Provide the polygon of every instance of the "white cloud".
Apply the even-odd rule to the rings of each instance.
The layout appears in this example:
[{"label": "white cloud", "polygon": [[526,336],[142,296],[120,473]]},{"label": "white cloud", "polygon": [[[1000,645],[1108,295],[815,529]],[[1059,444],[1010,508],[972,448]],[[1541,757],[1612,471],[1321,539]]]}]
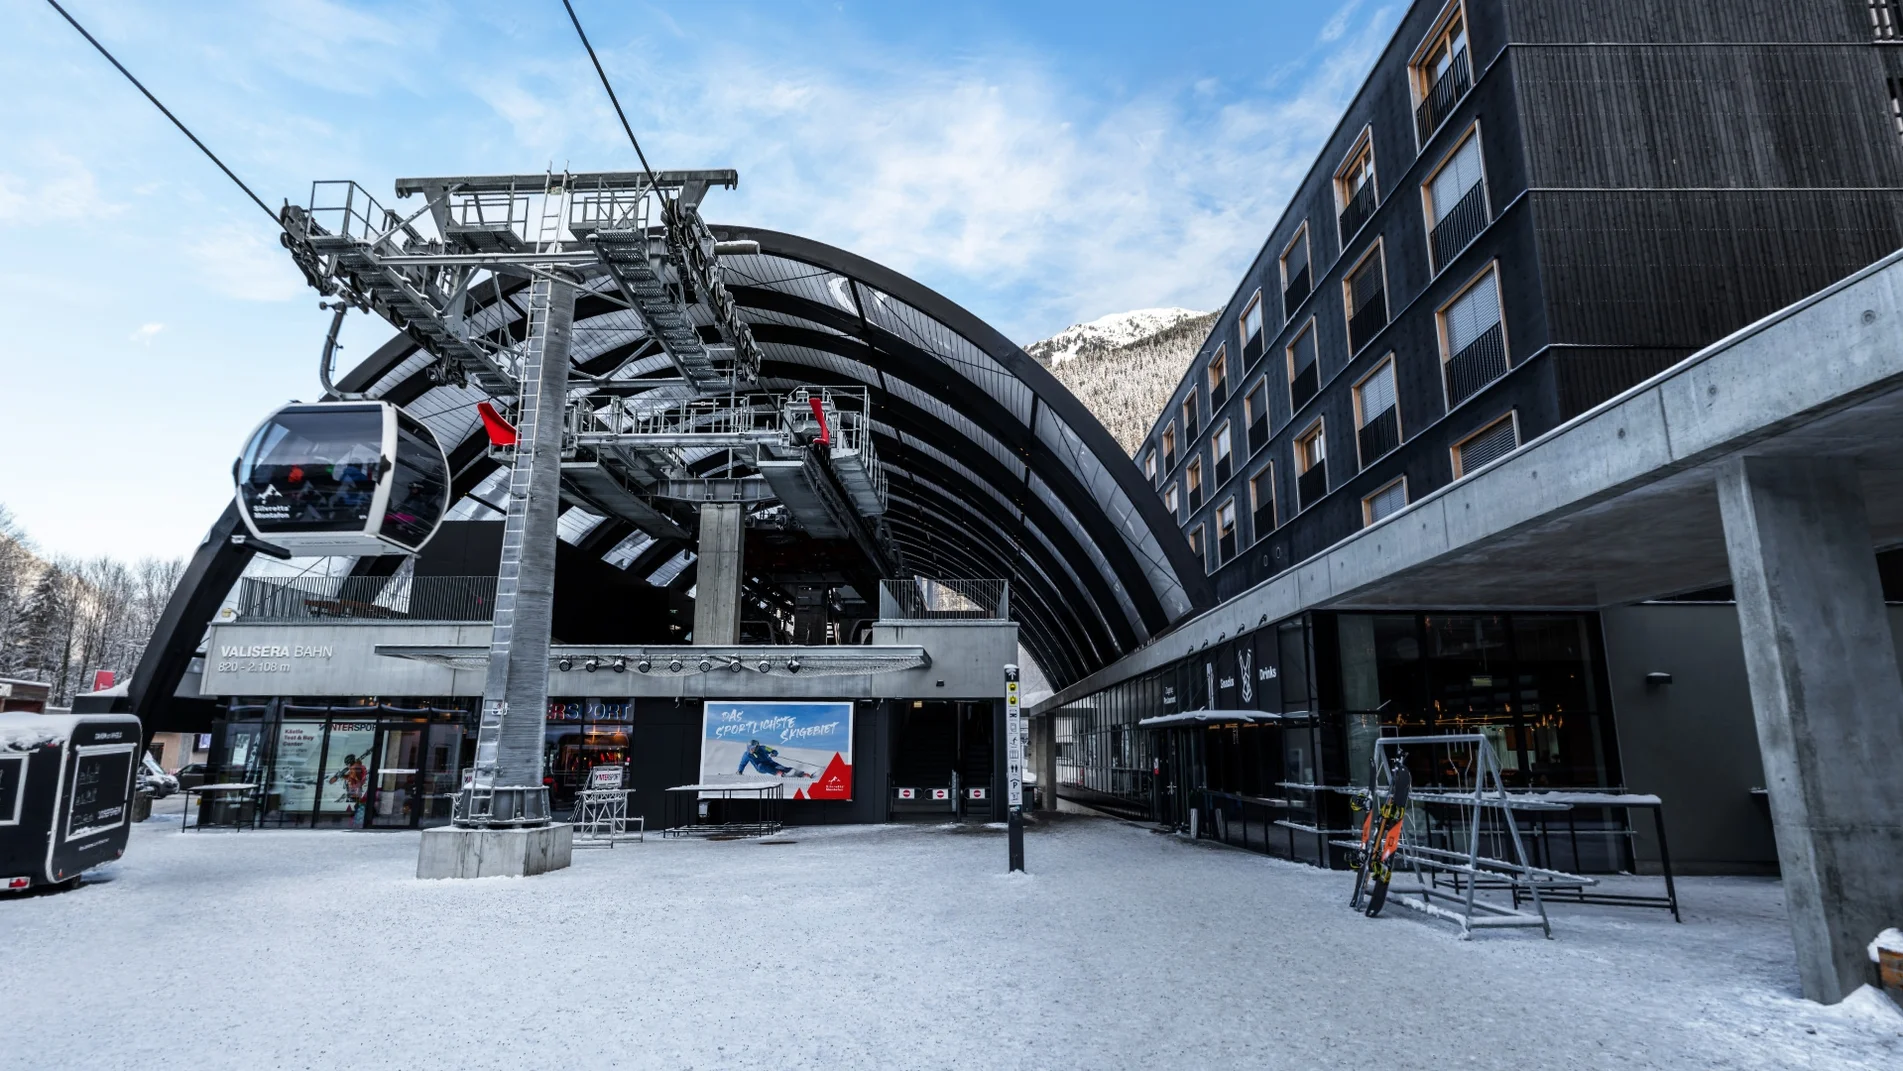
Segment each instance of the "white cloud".
[{"label": "white cloud", "polygon": [[229,297],[247,301],[273,302],[288,300],[309,292],[307,285],[289,257],[275,240],[276,232],[247,219],[245,224],[228,224],[211,228],[185,245],[185,252],[199,275],[210,288]]},{"label": "white cloud", "polygon": [[129,341],[149,346],[151,342],[166,326],[160,322],[152,322],[141,325],[129,337]]},{"label": "white cloud", "polygon": [[101,191],[93,173],[77,159],[67,154],[42,149],[23,152],[20,156],[36,161],[38,166],[29,173],[0,171],[0,223],[25,224],[56,222],[118,215],[126,206],[109,201]]},{"label": "white cloud", "polygon": [[1354,14],[1361,5],[1362,0],[1350,0],[1324,25],[1319,34],[1319,40],[1324,43],[1334,42],[1343,37]]}]

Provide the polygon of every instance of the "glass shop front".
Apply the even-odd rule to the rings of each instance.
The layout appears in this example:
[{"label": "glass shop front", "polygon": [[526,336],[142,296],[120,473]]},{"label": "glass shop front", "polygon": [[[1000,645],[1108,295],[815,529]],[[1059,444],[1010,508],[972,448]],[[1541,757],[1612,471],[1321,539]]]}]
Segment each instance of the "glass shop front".
[{"label": "glass shop front", "polygon": [[[1354,823],[1347,788],[1366,785],[1377,738],[1480,733],[1491,747],[1506,789],[1609,789],[1621,785],[1598,618],[1591,613],[1376,613],[1311,613],[1216,643],[1161,669],[1067,704],[1055,712],[1059,793],[1079,803],[1184,829],[1196,811],[1199,835],[1319,865],[1339,865],[1341,852],[1330,844]],[[1588,870],[1618,869],[1630,848],[1621,815],[1585,808],[1549,840],[1587,847],[1552,861]],[[1425,745],[1405,750],[1417,786],[1452,785],[1471,772],[1472,750]],[[1214,711],[1206,721],[1160,729],[1138,727],[1148,717]]]},{"label": "glass shop front", "polygon": [[227,703],[226,717],[215,722],[206,783],[259,785],[255,814],[234,817],[275,827],[414,828],[448,823],[465,755],[466,737],[474,723],[475,699],[444,697],[240,697]]}]

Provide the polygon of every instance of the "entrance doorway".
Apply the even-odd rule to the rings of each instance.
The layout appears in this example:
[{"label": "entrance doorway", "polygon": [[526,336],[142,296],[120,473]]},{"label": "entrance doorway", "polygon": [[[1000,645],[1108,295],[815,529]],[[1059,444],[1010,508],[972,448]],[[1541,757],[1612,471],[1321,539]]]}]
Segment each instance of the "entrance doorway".
[{"label": "entrance doorway", "polygon": [[891,779],[891,812],[894,817],[946,815],[989,818],[994,812],[994,704],[989,702],[913,701],[898,707],[892,736]]}]

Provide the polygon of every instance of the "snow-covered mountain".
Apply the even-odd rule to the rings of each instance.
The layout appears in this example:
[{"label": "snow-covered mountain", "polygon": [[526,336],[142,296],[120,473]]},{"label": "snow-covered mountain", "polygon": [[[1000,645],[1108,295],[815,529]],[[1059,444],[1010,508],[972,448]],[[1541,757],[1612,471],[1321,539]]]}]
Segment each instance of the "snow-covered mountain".
[{"label": "snow-covered mountain", "polygon": [[1086,405],[1125,450],[1134,456],[1210,330],[1217,314],[1171,308],[1139,310],[1114,314],[1071,327],[1053,337],[1025,346],[1026,352],[1050,368],[1054,376]]},{"label": "snow-covered mountain", "polygon": [[1051,369],[1082,356],[1103,353],[1154,335],[1185,320],[1202,314],[1182,308],[1154,308],[1111,314],[1086,323],[1073,325],[1054,336],[1027,346],[1025,352]]}]

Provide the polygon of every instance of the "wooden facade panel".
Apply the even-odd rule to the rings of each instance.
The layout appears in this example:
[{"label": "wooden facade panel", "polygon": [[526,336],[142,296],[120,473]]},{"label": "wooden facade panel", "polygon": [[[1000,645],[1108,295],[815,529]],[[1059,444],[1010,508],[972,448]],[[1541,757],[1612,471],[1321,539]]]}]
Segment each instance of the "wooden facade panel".
[{"label": "wooden facade panel", "polygon": [[1792,187],[1896,187],[1903,184],[1903,143],[1891,114],[1882,50],[1866,45],[1853,48],[1642,48],[1573,47],[1517,49],[1513,54],[1515,80],[1520,96],[1533,187],[1693,188]]},{"label": "wooden facade panel", "polygon": [[1775,42],[1865,43],[1872,39],[1867,0],[1727,0],[1708,2],[1681,0],[1506,0],[1510,39],[1515,42],[1558,43],[1603,42],[1693,43],[1702,42],[1746,43]]},{"label": "wooden facade panel", "polygon": [[1556,344],[1615,345],[1689,352],[1820,289],[1903,246],[1903,191],[1542,191],[1532,194],[1551,340]]}]

